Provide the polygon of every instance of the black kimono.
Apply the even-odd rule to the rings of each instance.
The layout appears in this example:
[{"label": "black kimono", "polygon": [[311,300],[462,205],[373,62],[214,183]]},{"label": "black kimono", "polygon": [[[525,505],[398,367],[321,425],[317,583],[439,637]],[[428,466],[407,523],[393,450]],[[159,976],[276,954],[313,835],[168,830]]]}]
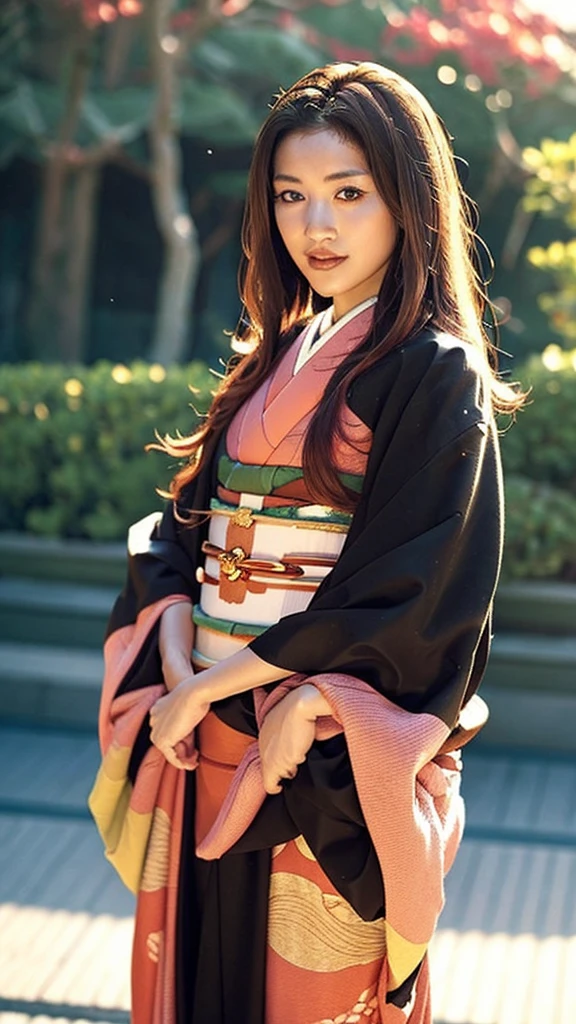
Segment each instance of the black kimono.
[{"label": "black kimono", "polygon": [[[336,672],[357,678],[410,716],[430,715],[450,731],[457,730],[460,711],[479,687],[489,653],[492,604],[500,566],[503,522],[502,485],[496,429],[479,357],[472,346],[429,328],[383,357],[371,371],[358,379],[347,395],[348,407],[373,433],[358,503],[341,552],[305,610],[284,617],[251,640],[251,649],[263,660],[305,676]],[[345,734],[315,743],[297,775],[278,796],[268,797],[244,835],[219,860],[200,860],[194,852],[195,774],[187,772],[179,878],[175,969],[178,1024],[265,1024],[265,953],[271,848],[301,836],[335,889],[365,922],[385,918],[387,883],[360,805]],[[201,585],[195,580],[208,523],[191,528],[176,519],[170,505],[147,539],[134,535],[127,586],[114,607],[107,636],[111,637],[135,622],[144,611],[174,594],[187,595],[197,605]],[[161,677],[157,622],[149,631],[116,691],[116,697],[158,683]],[[252,692],[212,705],[218,718],[239,732],[258,735]],[[218,486],[218,459],[214,459],[186,489],[180,508],[207,510]],[[131,753],[129,775],[133,783],[150,744],[148,720],[145,716]],[[408,1004],[419,967],[385,995],[392,1007]]]}]

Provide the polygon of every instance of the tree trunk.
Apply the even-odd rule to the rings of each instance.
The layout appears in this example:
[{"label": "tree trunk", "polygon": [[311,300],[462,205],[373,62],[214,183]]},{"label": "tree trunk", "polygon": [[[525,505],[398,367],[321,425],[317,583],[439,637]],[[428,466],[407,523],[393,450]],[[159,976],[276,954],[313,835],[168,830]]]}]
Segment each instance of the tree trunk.
[{"label": "tree trunk", "polygon": [[[66,224],[70,183],[69,148],[74,138],[89,73],[89,38],[86,29],[82,27],[78,29],[69,80],[66,107],[59,129],[57,141],[50,145],[43,170],[41,194],[27,314],[28,354],[33,359],[65,358],[63,348],[70,348],[70,338],[64,345],[61,307],[64,287],[63,271],[68,261],[66,250],[67,237]],[[78,351],[80,346],[77,338],[72,346]]]},{"label": "tree trunk", "polygon": [[157,89],[156,106],[150,130],[152,162],[152,197],[158,225],[164,244],[164,255],[154,333],[150,354],[151,359],[167,365],[181,360],[184,356],[190,318],[191,306],[200,267],[200,251],[197,232],[181,184],[181,159],[179,139],[174,126],[174,111],[177,95],[177,55],[162,46],[169,37],[169,19],[175,0],[150,0],[150,43],[151,61]]},{"label": "tree trunk", "polygon": [[58,151],[49,154],[42,170],[42,180],[40,204],[37,220],[35,249],[32,260],[31,281],[26,323],[28,357],[36,359],[56,359],[59,355],[59,297],[61,293],[59,267],[63,242],[62,233],[63,210],[66,206],[65,193],[67,182],[67,166]]},{"label": "tree trunk", "polygon": [[100,165],[88,165],[75,172],[71,183],[70,198],[67,220],[67,233],[65,249],[65,264],[62,274],[62,286],[60,309],[60,324],[59,355],[62,360],[70,362],[81,362],[85,357],[86,316],[89,298],[98,188],[101,175]]}]

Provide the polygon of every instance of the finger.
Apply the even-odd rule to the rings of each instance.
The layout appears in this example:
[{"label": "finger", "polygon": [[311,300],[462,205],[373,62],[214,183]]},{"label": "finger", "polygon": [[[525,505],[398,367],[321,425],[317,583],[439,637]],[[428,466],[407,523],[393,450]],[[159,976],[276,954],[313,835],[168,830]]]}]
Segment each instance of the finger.
[{"label": "finger", "polygon": [[161,751],[166,760],[172,765],[176,768],[180,770],[184,770],[186,766],[181,762],[178,756],[175,752],[172,747],[165,746]]},{"label": "finger", "polygon": [[264,788],[267,794],[275,795],[281,792],[281,786],[279,783],[279,778],[278,773],[263,772],[263,778]]},{"label": "finger", "polygon": [[174,749],[178,757],[185,763],[195,756],[197,753],[197,749],[194,740],[194,735],[193,733],[174,745]]},{"label": "finger", "polygon": [[281,785],[269,783],[264,786],[265,790],[268,795],[277,795],[281,793],[282,789]]}]

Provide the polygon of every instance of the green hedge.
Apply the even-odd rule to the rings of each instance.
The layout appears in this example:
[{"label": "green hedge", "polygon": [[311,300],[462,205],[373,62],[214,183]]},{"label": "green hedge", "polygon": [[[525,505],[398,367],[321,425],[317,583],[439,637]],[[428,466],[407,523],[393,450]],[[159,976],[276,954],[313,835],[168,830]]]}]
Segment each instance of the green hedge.
[{"label": "green hedge", "polygon": [[[215,380],[204,364],[198,362],[167,370],[140,362],[127,367],[102,361],[91,368],[33,364],[0,365],[0,530],[22,530],[50,536],[122,540],[130,523],[162,504],[154,488],[166,486],[177,465],[159,452],[143,453],[144,445],[154,439],[154,431],[191,433],[197,421],[197,413],[206,410]],[[576,579],[576,354],[551,346],[516,370],[521,382],[532,389],[529,405],[518,416],[518,422],[502,434],[507,500],[507,532],[504,577]],[[189,386],[199,391],[191,396]]]},{"label": "green hedge", "polygon": [[565,351],[556,345],[549,345],[541,355],[533,356],[518,368],[517,374],[524,387],[532,388],[528,404],[518,415],[516,423],[501,438],[506,487],[507,508],[504,576],[510,578],[556,578],[576,581],[576,351]]},{"label": "green hedge", "polygon": [[[101,361],[90,368],[32,363],[0,366],[0,530],[23,530],[48,536],[105,540],[123,538],[130,523],[163,503],[155,493],[156,486],[166,487],[176,465],[160,452],[143,453],[144,445],[154,440],[154,431],[191,433],[198,419],[190,403],[204,412],[215,381],[202,362],[164,370],[161,366],[135,363],[128,367]],[[192,396],[189,385],[200,391]]]}]

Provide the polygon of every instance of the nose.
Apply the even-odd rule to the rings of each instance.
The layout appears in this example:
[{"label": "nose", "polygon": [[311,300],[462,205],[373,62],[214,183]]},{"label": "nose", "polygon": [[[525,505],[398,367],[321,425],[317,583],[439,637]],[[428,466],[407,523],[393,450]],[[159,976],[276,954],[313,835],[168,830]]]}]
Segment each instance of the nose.
[{"label": "nose", "polygon": [[334,212],[330,203],[322,201],[311,201],[308,206],[308,215],[306,225],[306,235],[313,241],[317,243],[327,239],[333,240],[337,234],[337,228],[335,222]]}]

